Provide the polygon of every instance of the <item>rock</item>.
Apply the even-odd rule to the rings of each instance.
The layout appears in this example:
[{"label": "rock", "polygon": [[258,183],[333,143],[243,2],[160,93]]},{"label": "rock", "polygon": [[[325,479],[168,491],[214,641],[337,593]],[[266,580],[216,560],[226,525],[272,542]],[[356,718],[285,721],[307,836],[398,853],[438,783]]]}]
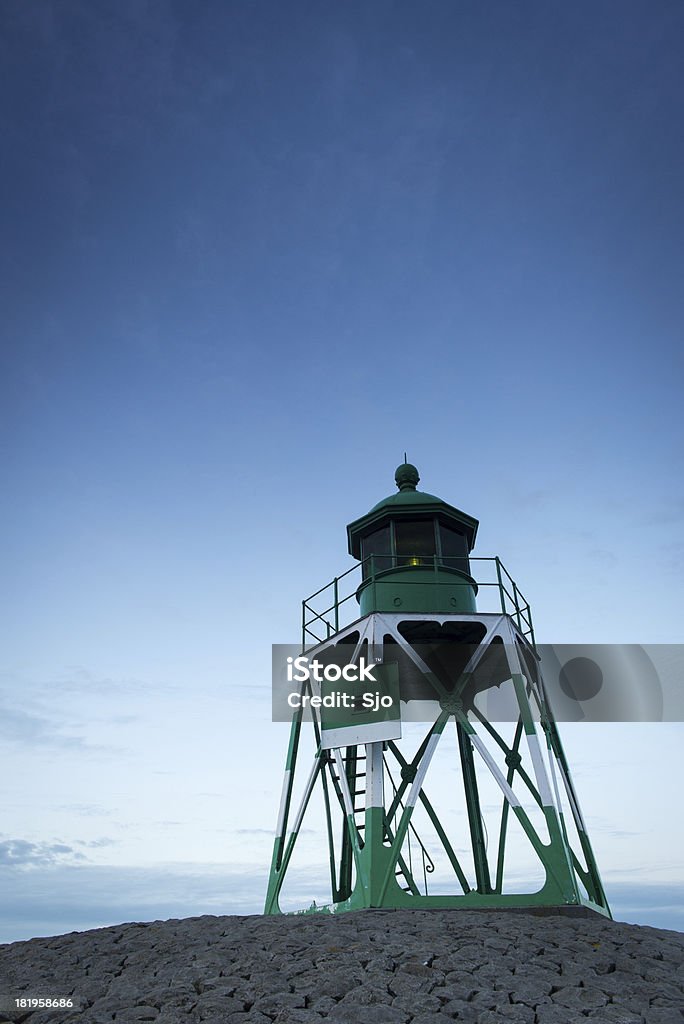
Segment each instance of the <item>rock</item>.
[{"label": "rock", "polygon": [[440,1010],[443,1004],[434,994],[417,993],[410,995],[402,995],[395,997],[392,1001],[392,1006],[398,1008],[403,1009],[415,1015],[419,1013],[427,1014],[431,1012],[434,1013]]},{"label": "rock", "polygon": [[324,1016],[327,1016],[332,1009],[337,1005],[334,999],[328,996],[324,996],[311,1003],[310,1008],[314,1013]]},{"label": "rock", "polygon": [[277,992],[267,994],[258,999],[250,1009],[253,1012],[258,1012],[266,1015],[270,1017],[275,1017],[283,1008],[294,1009],[305,1009],[305,1003],[304,996],[294,993]]},{"label": "rock", "polygon": [[240,1012],[245,1012],[245,1004],[239,999],[212,991],[200,996],[193,1005],[193,1011],[200,1021],[210,1020],[219,1014],[224,1015]]},{"label": "rock", "polygon": [[575,1011],[569,1011],[566,1007],[562,1006],[549,1004],[540,1007],[536,1014],[536,1024],[586,1024],[587,1020],[587,1016]]},{"label": "rock", "polygon": [[551,993],[555,1004],[578,1010],[585,1010],[603,1006],[608,1003],[608,997],[605,993],[594,987],[563,987]]},{"label": "rock", "polygon": [[82,1000],[83,1012],[39,1012],[22,1015],[26,1024],[235,1024],[358,1024],[420,1024],[449,1020],[465,1024],[588,1024],[684,1024],[684,934],[594,919],[462,911],[406,911],[401,910],[321,916],[265,917],[210,917],[120,926],[0,946],[0,993],[73,993]]},{"label": "rock", "polygon": [[643,1024],[644,1019],[641,1013],[632,1010],[618,1005],[609,1004],[596,1013],[593,1019],[604,1021],[611,1024]]},{"label": "rock", "polygon": [[534,1024],[535,1018],[535,1013],[532,1008],[524,1006],[513,1007],[507,1004],[503,1004],[493,1010],[487,1010],[479,1014],[478,1019],[478,1024],[499,1024],[503,1021],[510,1022],[510,1024]]},{"label": "rock", "polygon": [[412,1016],[408,1012],[388,1005],[378,1004],[363,1007],[362,1013],[359,1012],[359,1008],[348,1004],[344,1006],[340,1005],[328,1015],[327,1020],[336,1024],[360,1024],[361,1020],[365,1024],[407,1024]]},{"label": "rock", "polygon": [[645,1024],[681,1024],[684,1019],[684,1010],[673,1010],[672,1008],[652,1007],[644,1013],[643,1018]]},{"label": "rock", "polygon": [[445,1016],[467,1022],[470,1024],[476,1023],[479,1018],[480,1013],[483,1012],[482,1008],[470,1003],[460,1000],[453,1000],[443,1004],[440,1013]]}]

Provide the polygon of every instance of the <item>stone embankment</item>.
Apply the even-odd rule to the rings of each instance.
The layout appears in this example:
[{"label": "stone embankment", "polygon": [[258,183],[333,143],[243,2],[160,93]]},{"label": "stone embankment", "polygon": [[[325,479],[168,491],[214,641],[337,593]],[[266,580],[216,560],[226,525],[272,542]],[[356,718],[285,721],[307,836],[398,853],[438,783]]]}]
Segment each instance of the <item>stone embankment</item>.
[{"label": "stone embankment", "polygon": [[588,1021],[610,1024],[684,1024],[684,934],[593,918],[541,917],[524,914],[423,911],[368,911],[338,916],[250,917],[207,917],[118,926],[0,946],[0,997],[73,996],[78,1000],[78,1011],[0,1012],[0,1021],[27,1021],[31,1024],[96,1024],[152,1022],[159,1024],[253,1024],[329,1022],[335,1024],[424,1024],[453,1020],[470,1024],[584,1024]]}]

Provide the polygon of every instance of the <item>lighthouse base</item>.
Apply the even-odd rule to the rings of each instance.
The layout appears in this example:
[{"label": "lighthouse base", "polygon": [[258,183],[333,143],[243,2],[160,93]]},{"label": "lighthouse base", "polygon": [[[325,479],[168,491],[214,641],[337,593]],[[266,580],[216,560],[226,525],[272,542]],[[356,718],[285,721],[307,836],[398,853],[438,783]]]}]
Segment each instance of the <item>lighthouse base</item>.
[{"label": "lighthouse base", "polygon": [[[508,614],[408,614],[373,612],[306,652],[312,658],[340,646],[356,664],[363,657],[394,669],[384,675],[398,681],[402,711],[399,731],[382,740],[351,722],[333,735],[355,737],[343,745],[326,741],[326,721],[314,712],[312,723],[304,723],[301,707],[294,713],[265,909],[268,915],[290,910],[302,890],[302,873],[293,865],[300,836],[306,830],[308,851],[303,867],[312,879],[312,856],[318,848],[329,875],[327,899],[316,880],[317,894],[303,913],[339,913],[363,909],[448,909],[610,913],[556,724],[544,697],[544,686],[535,652]],[[507,723],[493,722],[486,712],[489,693],[507,690],[514,712]],[[305,726],[313,740],[314,754],[308,776],[296,793],[296,773]],[[315,800],[324,812],[324,833],[319,848],[309,836]],[[410,721],[409,708],[418,701],[424,709],[424,722]],[[287,877],[295,878],[297,893],[286,896]]]}]

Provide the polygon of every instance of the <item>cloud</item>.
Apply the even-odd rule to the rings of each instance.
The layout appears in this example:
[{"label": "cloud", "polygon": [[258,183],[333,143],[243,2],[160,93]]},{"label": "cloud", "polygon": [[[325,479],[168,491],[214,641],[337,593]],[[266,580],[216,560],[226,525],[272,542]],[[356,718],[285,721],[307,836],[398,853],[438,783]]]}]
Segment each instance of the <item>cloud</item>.
[{"label": "cloud", "polygon": [[85,860],[85,856],[69,845],[59,842],[48,843],[44,842],[36,843],[21,839],[8,839],[0,841],[0,865],[5,867],[24,868],[35,868],[50,866],[66,862]]},{"label": "cloud", "polygon": [[[276,835],[275,828],[242,828],[235,830],[231,834],[247,836],[267,836],[272,838]],[[297,831],[299,836],[319,836],[319,831],[309,828],[301,828]]]},{"label": "cloud", "polygon": [[82,817],[104,817],[111,816],[112,809],[101,805],[86,803],[66,803],[58,805],[57,810],[71,812]]},{"label": "cloud", "polygon": [[78,840],[74,841],[79,845],[89,848],[98,848],[114,846],[120,844],[120,840],[109,837],[101,837],[101,838],[90,840]]},{"label": "cloud", "polygon": [[553,497],[553,492],[547,488],[525,489],[513,484],[513,493],[512,497],[519,508],[528,509],[532,509],[541,508],[548,504],[549,500]]},{"label": "cloud", "polygon": [[88,747],[80,736],[70,736],[62,734],[55,725],[46,717],[6,706],[0,705],[0,739],[10,743],[35,745],[75,749]]},{"label": "cloud", "polygon": [[43,714],[16,708],[0,702],[0,741],[17,746],[21,746],[43,751],[49,749],[78,751],[93,755],[109,757],[120,757],[123,748],[110,744],[87,742],[82,735],[75,734],[70,735],[62,730],[66,728],[73,728],[75,724],[73,717],[65,723],[63,711],[58,709],[52,717],[49,710]]},{"label": "cloud", "polygon": [[615,883],[607,882],[604,877],[604,884],[613,915],[616,920],[682,931],[684,927],[684,883],[661,884]]},{"label": "cloud", "polygon": [[610,824],[600,824],[592,826],[592,832],[598,833],[599,832],[609,835],[615,838],[631,838],[644,835],[644,831],[627,830],[611,826]]},{"label": "cloud", "polygon": [[[121,698],[140,694],[164,692],[167,697],[173,693],[173,688],[146,687],[140,680],[117,681],[107,677],[97,677],[84,669],[70,671],[68,676],[55,678],[49,682],[4,673],[0,679],[0,739],[6,742],[44,749],[67,749],[120,757],[123,748],[107,743],[88,742],[79,732],[86,733],[95,725],[104,724],[122,727],[138,721],[138,716],[120,713]],[[114,714],[108,714],[104,699],[115,701],[118,709]],[[84,698],[94,698],[95,705],[86,704]]]},{"label": "cloud", "polygon": [[587,552],[588,558],[593,561],[601,563],[605,566],[615,566],[618,562],[618,557],[615,552],[606,548],[596,547]]},{"label": "cloud", "polygon": [[137,696],[144,693],[150,695],[160,694],[167,695],[183,691],[178,685],[154,683],[133,677],[117,678],[101,675],[82,666],[71,666],[54,680],[39,686],[37,691],[43,696],[53,700],[56,687],[61,700],[65,695],[105,696],[118,705],[121,697],[126,695]]},{"label": "cloud", "polygon": [[116,867],[86,864],[45,863],[29,873],[13,867],[0,870],[0,904],[4,908],[0,926],[0,942],[10,942],[42,935],[52,935],[133,921],[146,921],[209,914],[211,915],[262,913],[266,882],[265,870],[255,871],[252,865],[217,865],[159,864],[148,867]]},{"label": "cloud", "polygon": [[[0,924],[0,942],[119,924],[128,921],[146,921],[202,915],[261,914],[268,872],[265,864],[256,869],[252,864],[159,864],[143,867],[118,867],[53,861],[40,863],[30,873],[11,866],[0,869],[0,903],[3,907],[3,918]],[[606,885],[614,917],[618,920],[678,930],[684,929],[684,880],[667,884],[615,882]],[[281,906],[285,911],[308,907],[314,898],[323,902],[329,879],[324,871],[314,877],[308,867],[290,871]]]},{"label": "cloud", "polygon": [[677,494],[662,496],[660,501],[648,506],[647,512],[642,511],[639,517],[640,522],[648,526],[675,525],[679,525],[684,517],[684,496]]}]

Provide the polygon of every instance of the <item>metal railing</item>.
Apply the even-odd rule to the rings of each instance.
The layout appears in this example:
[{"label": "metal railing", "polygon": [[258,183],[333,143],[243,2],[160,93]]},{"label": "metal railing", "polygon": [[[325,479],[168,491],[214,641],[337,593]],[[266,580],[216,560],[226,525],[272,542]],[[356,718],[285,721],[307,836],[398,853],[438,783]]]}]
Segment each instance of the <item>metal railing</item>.
[{"label": "metal railing", "polygon": [[[499,611],[511,617],[522,634],[534,648],[535,640],[530,607],[517,585],[498,557],[470,557],[470,577],[459,582],[457,573],[450,574],[448,581],[444,579],[444,569],[450,561],[438,555],[402,556],[400,567],[395,556],[392,567],[409,568],[413,557],[421,569],[434,568],[435,580],[427,581],[423,576],[415,582],[402,578],[400,586],[449,587],[462,586],[471,588],[475,582],[478,593],[478,611],[483,612]],[[384,564],[394,556],[371,555],[332,580],[302,602],[302,640],[304,648],[323,642],[358,618],[357,590],[362,584],[369,585],[386,580],[388,571]],[[380,569],[375,568],[378,562],[384,566]]]}]

